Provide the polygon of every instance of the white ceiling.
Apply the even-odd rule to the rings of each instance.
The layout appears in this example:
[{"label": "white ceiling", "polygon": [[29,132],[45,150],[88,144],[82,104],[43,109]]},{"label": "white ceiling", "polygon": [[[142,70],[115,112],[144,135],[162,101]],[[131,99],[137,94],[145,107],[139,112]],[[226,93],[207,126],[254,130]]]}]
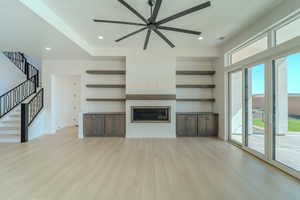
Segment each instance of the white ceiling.
[{"label": "white ceiling", "polygon": [[[127,47],[142,48],[145,39],[146,31],[140,33],[119,43],[113,41],[123,36],[140,28],[135,26],[97,23],[92,22],[93,18],[138,22],[142,22],[117,0],[58,0],[42,0],[49,8],[66,22],[73,29],[82,36],[83,39],[91,46],[95,48],[102,47]],[[273,6],[275,6],[282,0],[211,0],[212,6],[200,11],[165,24],[165,25],[194,30],[202,31],[205,39],[201,41],[197,41],[197,36],[167,31],[162,31],[178,48],[193,48],[211,46],[217,46],[221,42],[217,39],[222,36],[229,37],[233,35],[242,28],[251,23]],[[162,19],[178,12],[192,7],[205,2],[207,0],[164,0],[157,19]],[[144,16],[149,17],[150,12],[147,4],[147,0],[127,0],[125,1],[135,8]],[[166,44],[153,33],[148,47],[166,47]],[[103,35],[105,40],[98,40],[96,35]]]},{"label": "white ceiling", "polygon": [[[0,46],[1,50],[20,50],[30,55],[47,58],[56,59],[91,58],[86,50],[89,49],[121,47],[142,49],[146,32],[141,33],[119,43],[115,43],[114,40],[127,34],[140,27],[122,25],[95,23],[91,21],[94,18],[140,22],[138,18],[131,13],[116,0],[38,0],[34,1],[18,0],[0,0],[0,11],[1,15],[0,22],[1,26],[0,33]],[[283,0],[211,0],[212,6],[208,8],[166,24],[166,25],[176,27],[202,31],[204,40],[200,41],[195,36],[167,31],[161,31],[179,48],[193,48],[216,47],[222,43],[217,39],[222,35],[228,39],[247,26],[255,22],[258,18],[269,10],[278,5]],[[158,19],[164,18],[186,9],[204,2],[206,0],[164,0],[159,14]],[[126,1],[144,15],[149,17],[149,10],[146,0],[128,0]],[[148,48],[170,48],[154,34],[152,34]],[[50,10],[53,15],[49,15],[37,7],[34,13],[30,6],[26,7],[21,2],[26,2],[32,5],[42,4]],[[53,50],[49,53],[43,48],[50,46]],[[104,40],[97,39],[97,35],[104,35]],[[67,31],[63,31],[59,27],[68,27]],[[57,20],[49,19],[54,16]],[[77,37],[71,37],[72,34]]]},{"label": "white ceiling", "polygon": [[[0,31],[0,51],[21,51],[28,55],[39,58],[47,58],[62,59],[87,58],[89,57],[88,53],[84,51],[70,40],[27,8],[21,4],[18,0],[0,0],[0,14],[1,12],[0,22],[1,26]],[[45,47],[51,47],[52,51],[49,52],[45,50]]]}]

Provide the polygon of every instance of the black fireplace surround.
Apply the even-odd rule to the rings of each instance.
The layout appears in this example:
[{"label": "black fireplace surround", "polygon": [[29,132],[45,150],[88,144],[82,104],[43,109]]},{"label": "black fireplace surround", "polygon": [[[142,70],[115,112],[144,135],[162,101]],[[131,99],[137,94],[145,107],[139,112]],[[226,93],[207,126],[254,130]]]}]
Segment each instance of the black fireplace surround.
[{"label": "black fireplace surround", "polygon": [[136,106],[138,107],[133,106],[132,108],[131,106],[131,119],[132,123],[169,123],[170,121],[170,107],[144,107]]}]

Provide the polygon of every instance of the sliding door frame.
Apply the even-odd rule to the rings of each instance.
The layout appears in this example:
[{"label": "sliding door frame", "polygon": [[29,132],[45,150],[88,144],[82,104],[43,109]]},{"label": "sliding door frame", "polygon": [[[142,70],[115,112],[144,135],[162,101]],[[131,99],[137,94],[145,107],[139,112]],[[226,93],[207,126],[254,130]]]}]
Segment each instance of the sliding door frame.
[{"label": "sliding door frame", "polygon": [[289,51],[284,52],[281,54],[276,55],[271,61],[271,72],[272,92],[270,101],[271,109],[271,119],[272,129],[270,135],[271,137],[269,141],[270,141],[270,152],[268,160],[268,162],[280,169],[297,178],[300,179],[300,172],[277,160],[276,159],[276,124],[274,124],[276,120],[276,97],[277,93],[276,88],[276,60],[296,53],[300,53],[300,48]]},{"label": "sliding door frame", "polygon": [[[227,90],[229,95],[227,95],[228,97],[228,118],[228,141],[237,146],[242,147],[244,143],[244,137],[245,139],[244,133],[245,135],[244,118],[244,80],[244,70],[242,69],[238,69],[236,70],[235,70],[228,72],[227,77],[228,75],[228,88]],[[231,91],[232,87],[231,82],[231,74],[236,73],[238,72],[241,72],[242,76],[242,78],[241,76],[243,86],[242,87],[242,125],[243,123],[242,132],[242,141],[240,144],[239,142],[232,139],[232,108],[231,110],[232,105],[231,104],[232,100]]]},{"label": "sliding door frame", "polygon": [[[269,77],[270,65],[269,67],[268,62],[267,60],[263,60],[261,61],[257,61],[257,62],[250,65],[245,66],[244,73],[244,78],[245,76],[244,83],[244,112],[245,110],[244,117],[245,119],[243,123],[245,127],[244,131],[245,131],[244,138],[245,142],[243,144],[243,149],[251,153],[256,155],[258,157],[263,159],[267,158],[267,157],[269,150],[269,137],[268,139],[270,127],[269,120],[269,115],[270,111],[268,102],[269,96],[271,94],[269,90],[266,88],[270,88]],[[265,84],[264,93],[265,97],[264,98],[264,118],[265,122],[264,135],[264,153],[259,152],[254,149],[250,148],[248,145],[248,130],[249,126],[248,121],[249,114],[248,103],[248,97],[249,81],[248,70],[260,64],[264,65],[264,80]]]},{"label": "sliding door frame", "polygon": [[[228,126],[228,140],[239,147],[263,160],[289,174],[299,179],[300,179],[300,172],[285,165],[274,159],[275,149],[275,127],[274,120],[275,104],[274,100],[275,96],[274,78],[273,76],[275,72],[274,60],[294,54],[300,52],[300,36],[288,41],[283,43],[275,47],[273,47],[265,51],[227,67],[226,68],[225,72],[228,78],[227,94],[227,117],[226,122]],[[246,104],[245,97],[245,69],[259,64],[265,64],[265,107],[266,111],[265,112],[266,123],[265,132],[265,155],[253,150],[246,146],[246,134],[245,130],[246,118],[246,112],[245,108]],[[234,72],[236,71],[242,71],[243,77],[243,136],[243,140],[242,145],[240,145],[230,139],[231,124],[230,93],[230,73]]]}]

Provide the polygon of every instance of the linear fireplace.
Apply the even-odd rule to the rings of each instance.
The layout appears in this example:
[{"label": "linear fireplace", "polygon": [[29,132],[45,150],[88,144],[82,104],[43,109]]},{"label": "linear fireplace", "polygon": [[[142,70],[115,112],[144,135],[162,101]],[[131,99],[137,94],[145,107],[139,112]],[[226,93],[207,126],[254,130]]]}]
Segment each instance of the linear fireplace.
[{"label": "linear fireplace", "polygon": [[170,108],[169,106],[159,107],[152,107],[132,106],[131,109],[131,119],[132,123],[169,123],[171,122],[170,115]]}]

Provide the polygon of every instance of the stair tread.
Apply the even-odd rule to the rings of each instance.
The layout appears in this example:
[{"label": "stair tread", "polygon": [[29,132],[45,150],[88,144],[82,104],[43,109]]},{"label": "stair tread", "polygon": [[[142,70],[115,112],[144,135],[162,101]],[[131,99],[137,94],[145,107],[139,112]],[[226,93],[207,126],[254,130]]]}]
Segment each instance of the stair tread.
[{"label": "stair tread", "polygon": [[4,123],[20,123],[22,121],[18,120],[4,120],[0,122]]},{"label": "stair tread", "polygon": [[19,114],[13,114],[9,115],[9,117],[21,117],[21,115]]}]

